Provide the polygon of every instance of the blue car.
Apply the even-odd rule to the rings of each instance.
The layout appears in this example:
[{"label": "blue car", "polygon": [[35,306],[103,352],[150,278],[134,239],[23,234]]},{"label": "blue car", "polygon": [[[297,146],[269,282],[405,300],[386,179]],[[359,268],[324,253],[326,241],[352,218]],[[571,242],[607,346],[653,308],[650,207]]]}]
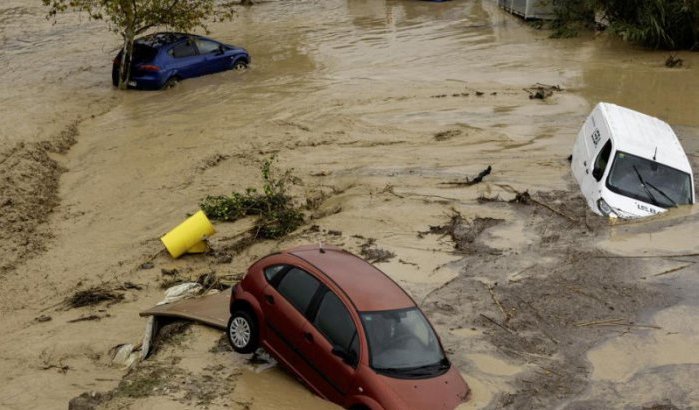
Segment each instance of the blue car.
[{"label": "blue car", "polygon": [[[158,89],[171,87],[181,80],[231,69],[236,70],[241,70],[246,68],[250,62],[250,56],[245,49],[226,44],[201,36],[189,34],[168,32],[148,35],[135,40],[131,65],[131,75],[128,84],[129,88],[150,89]],[[119,78],[119,72],[122,61],[122,51],[114,59],[112,74],[112,81],[114,86],[118,86]]]}]

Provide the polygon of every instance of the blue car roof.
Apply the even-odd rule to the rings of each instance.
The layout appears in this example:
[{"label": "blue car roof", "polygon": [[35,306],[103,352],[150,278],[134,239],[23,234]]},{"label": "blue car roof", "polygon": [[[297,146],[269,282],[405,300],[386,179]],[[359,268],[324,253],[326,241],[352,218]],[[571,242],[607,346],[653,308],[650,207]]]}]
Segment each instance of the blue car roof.
[{"label": "blue car roof", "polygon": [[154,48],[158,48],[172,44],[190,36],[190,35],[183,33],[163,32],[165,33],[156,33],[144,36],[136,40],[135,43],[148,46]]}]

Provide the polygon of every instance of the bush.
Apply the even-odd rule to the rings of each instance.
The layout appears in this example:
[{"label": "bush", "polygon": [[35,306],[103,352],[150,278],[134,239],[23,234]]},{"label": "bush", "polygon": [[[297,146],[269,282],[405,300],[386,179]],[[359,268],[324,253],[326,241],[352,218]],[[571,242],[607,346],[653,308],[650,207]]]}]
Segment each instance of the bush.
[{"label": "bush", "polygon": [[228,196],[207,196],[200,204],[201,208],[209,218],[222,221],[234,221],[246,216],[255,215],[259,216],[255,225],[255,237],[273,239],[281,237],[291,232],[300,226],[304,221],[304,215],[295,204],[293,198],[288,192],[289,186],[296,183],[297,179],[293,176],[291,170],[287,170],[279,175],[273,167],[275,156],[263,162],[261,169],[263,181],[263,188],[260,194],[256,188],[247,188],[244,193],[235,192]]},{"label": "bush", "polygon": [[578,28],[594,26],[596,13],[601,13],[609,23],[611,30],[626,40],[654,48],[671,49],[696,49],[699,44],[699,0],[582,0],[578,1],[560,0],[554,0],[554,7],[556,18],[550,27],[554,30],[553,37],[568,37],[576,34]]}]

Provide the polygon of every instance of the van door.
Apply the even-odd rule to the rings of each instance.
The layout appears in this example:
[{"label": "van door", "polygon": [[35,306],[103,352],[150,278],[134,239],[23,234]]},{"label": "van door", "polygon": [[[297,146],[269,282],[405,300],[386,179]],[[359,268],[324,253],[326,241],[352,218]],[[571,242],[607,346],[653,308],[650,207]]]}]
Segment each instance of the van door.
[{"label": "van door", "polygon": [[587,174],[581,189],[590,206],[594,209],[597,209],[597,202],[601,195],[602,188],[605,182],[604,178],[607,173],[612,150],[613,147],[611,139],[607,139],[602,145],[600,142],[601,148],[594,158],[589,171],[589,174]]},{"label": "van door", "polygon": [[595,138],[599,138],[600,133],[596,125],[595,114],[599,111],[596,108],[587,118],[580,130],[573,150],[572,164],[571,165],[574,175],[578,183],[582,187],[586,175],[589,174],[589,170],[592,159],[595,155],[596,147]]}]

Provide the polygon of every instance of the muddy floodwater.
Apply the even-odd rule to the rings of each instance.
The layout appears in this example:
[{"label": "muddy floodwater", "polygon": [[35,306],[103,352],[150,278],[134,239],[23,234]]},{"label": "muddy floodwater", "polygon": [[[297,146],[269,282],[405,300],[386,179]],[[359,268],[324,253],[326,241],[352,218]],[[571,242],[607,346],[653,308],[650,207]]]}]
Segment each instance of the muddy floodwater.
[{"label": "muddy floodwater", "polygon": [[[395,254],[376,264],[410,293],[435,326],[452,361],[472,388],[472,397],[462,408],[699,408],[698,304],[699,214],[695,207],[684,207],[644,221],[610,224],[587,211],[566,161],[581,123],[598,101],[609,101],[657,116],[673,125],[696,172],[699,153],[699,54],[679,53],[685,64],[675,70],[663,66],[668,53],[643,50],[603,34],[556,41],[500,10],[492,0],[457,0],[441,3],[406,0],[330,0],[266,1],[240,10],[232,22],[210,24],[211,37],[249,49],[253,62],[246,72],[228,72],[190,80],[163,92],[121,92],[111,88],[110,67],[120,41],[102,25],[76,13],[46,21],[40,1],[3,0],[0,11],[0,263],[0,409],[65,409],[69,400],[85,392],[101,392],[100,408],[173,409],[183,408],[326,409],[335,407],[312,394],[280,367],[231,353],[216,330],[195,325],[178,327],[148,359],[130,370],[112,360],[115,345],[140,343],[146,321],[137,314],[158,302],[173,275],[184,281],[209,273],[236,278],[256,259],[276,249],[312,242],[340,245],[356,253],[372,247]],[[300,182],[292,188],[298,203],[311,203],[303,226],[280,241],[261,241],[241,249],[234,242],[251,222],[218,223],[211,244],[216,252],[173,260],[163,254],[158,238],[198,208],[201,198],[261,186],[259,164],[274,154],[280,169],[291,169]],[[96,285],[118,296],[94,305],[71,309],[65,298]],[[560,85],[563,90],[544,100],[530,99],[525,89],[536,83]],[[493,172],[473,187],[449,183],[476,175],[490,164]]]}]

